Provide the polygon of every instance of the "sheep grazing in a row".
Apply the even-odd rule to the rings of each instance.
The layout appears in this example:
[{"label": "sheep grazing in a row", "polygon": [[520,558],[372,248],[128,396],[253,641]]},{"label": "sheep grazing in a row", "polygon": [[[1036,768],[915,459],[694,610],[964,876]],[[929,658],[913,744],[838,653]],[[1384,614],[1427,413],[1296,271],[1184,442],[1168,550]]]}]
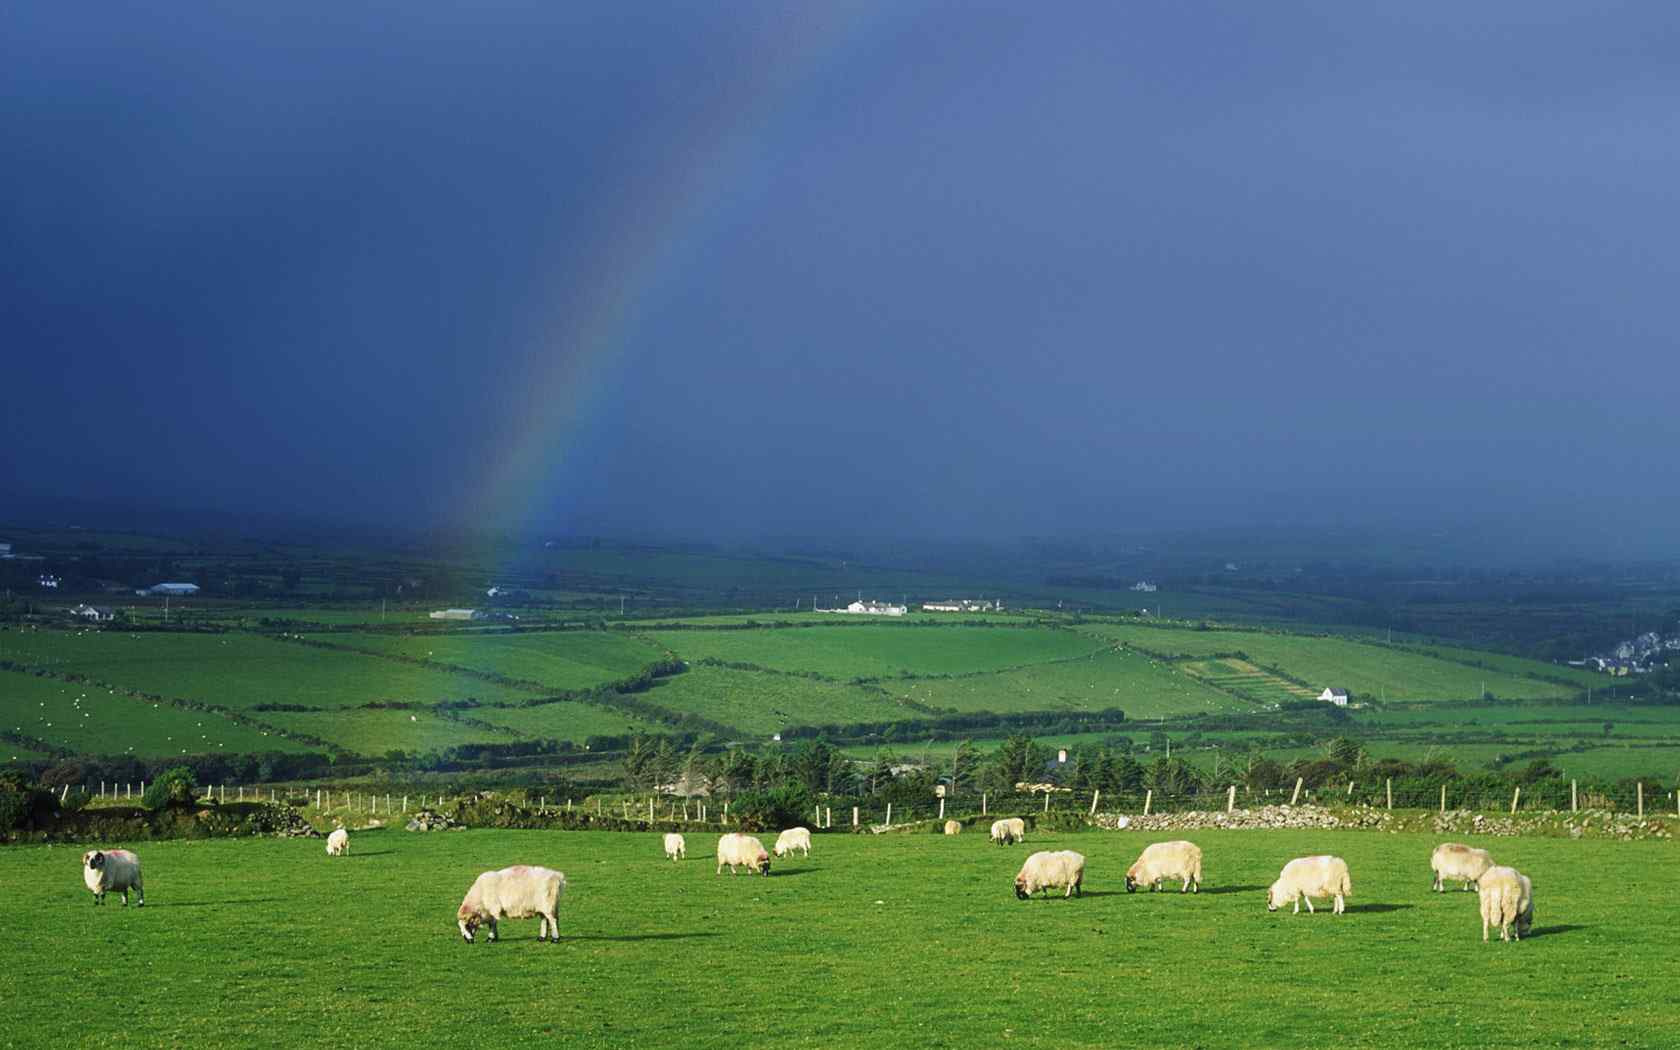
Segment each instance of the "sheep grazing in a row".
[{"label": "sheep grazing in a row", "polygon": [[961,823],[955,820],[946,820],[943,826],[943,834],[949,836],[958,834],[962,831],[962,827]]},{"label": "sheep grazing in a row", "polygon": [[347,855],[349,846],[349,838],[347,830],[341,827],[329,834],[326,844],[326,855],[331,856],[338,856]]},{"label": "sheep grazing in a row", "polygon": [[1333,898],[1333,912],[1341,915],[1345,910],[1345,898],[1351,895],[1351,882],[1347,864],[1342,858],[1331,856],[1315,856],[1295,859],[1285,865],[1278,879],[1267,890],[1267,911],[1275,911],[1286,903],[1294,902],[1294,913],[1298,914],[1302,900],[1306,902],[1309,913],[1314,911],[1311,898]]},{"label": "sheep grazing in a row", "polygon": [[1064,887],[1064,898],[1077,894],[1081,895],[1085,861],[1084,856],[1074,850],[1036,852],[1028,857],[1014,880],[1014,890],[1017,897],[1023,900],[1029,899],[1034,892]]},{"label": "sheep grazing in a row", "polygon": [[140,859],[135,853],[122,849],[111,850],[93,850],[82,854],[84,884],[94,895],[94,904],[102,904],[107,893],[121,892],[125,908],[128,904],[130,889],[138,895],[137,908],[145,903]]},{"label": "sheep grazing in a row", "polygon": [[476,879],[457,910],[457,925],[466,943],[472,943],[477,926],[488,925],[488,942],[498,940],[498,921],[504,918],[540,917],[539,941],[551,936],[553,942],[558,943],[557,906],[566,886],[564,874],[544,867],[518,865],[495,871],[486,871]]},{"label": "sheep grazing in a row", "polygon": [[1497,866],[1487,869],[1481,876],[1478,889],[1484,942],[1488,941],[1490,927],[1499,927],[1502,941],[1519,940],[1531,929],[1533,914],[1532,885],[1530,878],[1511,867]]},{"label": "sheep grazing in a row", "polygon": [[775,856],[780,857],[789,855],[795,850],[802,850],[804,855],[808,858],[811,847],[811,832],[805,827],[795,827],[781,832],[773,848]]},{"label": "sheep grazing in a row", "polygon": [[1004,818],[996,821],[990,826],[990,839],[1002,846],[1025,841],[1025,824],[1023,818]]},{"label": "sheep grazing in a row", "polygon": [[1431,856],[1431,866],[1434,876],[1432,887],[1436,892],[1445,892],[1445,881],[1449,879],[1462,881],[1461,889],[1467,891],[1494,865],[1491,855],[1487,850],[1456,843],[1443,843],[1435,848]]},{"label": "sheep grazing in a row", "polygon": [[715,874],[720,874],[726,864],[734,875],[738,866],[745,866],[749,872],[755,871],[767,877],[770,871],[770,856],[760,841],[755,837],[739,833],[728,833],[719,838],[717,848],[717,868]]},{"label": "sheep grazing in a row", "polygon": [[674,862],[686,858],[686,846],[684,836],[679,833],[666,833],[663,837],[664,852],[666,857]]},{"label": "sheep grazing in a row", "polygon": [[1162,881],[1169,878],[1182,880],[1181,892],[1198,892],[1202,881],[1202,850],[1189,841],[1172,841],[1152,844],[1145,849],[1127,871],[1125,879],[1127,893],[1135,892],[1139,885],[1149,885],[1151,892],[1159,889]]}]

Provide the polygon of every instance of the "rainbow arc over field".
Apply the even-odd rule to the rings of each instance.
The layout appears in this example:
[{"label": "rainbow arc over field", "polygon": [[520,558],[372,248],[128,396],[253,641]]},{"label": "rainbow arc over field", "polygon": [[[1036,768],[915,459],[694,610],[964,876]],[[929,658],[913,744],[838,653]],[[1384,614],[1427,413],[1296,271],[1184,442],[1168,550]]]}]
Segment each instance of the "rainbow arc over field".
[{"label": "rainbow arc over field", "polygon": [[527,371],[507,377],[505,419],[494,460],[486,464],[480,490],[458,504],[474,523],[530,524],[556,508],[556,483],[575,447],[578,434],[629,367],[633,340],[668,285],[691,268],[704,265],[706,248],[739,222],[749,221],[752,202],[775,174],[775,160],[766,144],[770,131],[785,121],[799,119],[815,86],[895,28],[901,15],[885,3],[803,8],[796,26],[783,37],[759,42],[763,63],[686,130],[677,153],[686,160],[665,170],[648,170],[618,195],[595,246],[600,256],[592,279],[553,288],[527,327],[534,351]]}]

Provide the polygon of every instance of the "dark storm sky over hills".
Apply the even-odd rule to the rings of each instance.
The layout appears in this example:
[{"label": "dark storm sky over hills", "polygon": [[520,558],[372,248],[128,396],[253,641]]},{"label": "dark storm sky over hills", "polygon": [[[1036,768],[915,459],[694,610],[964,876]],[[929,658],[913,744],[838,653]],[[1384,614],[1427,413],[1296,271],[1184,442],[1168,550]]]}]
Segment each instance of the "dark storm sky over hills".
[{"label": "dark storm sky over hills", "polygon": [[1020,5],[722,5],[723,10],[506,3],[259,12],[21,6],[0,41],[0,237],[4,484],[18,502],[68,496],[456,525],[522,522],[706,536],[789,532],[990,535],[1301,522],[1404,525],[1469,521],[1568,546],[1662,551],[1676,505],[1675,186],[1680,184],[1680,25],[1667,5],[1411,5],[1383,13],[1348,4]]}]

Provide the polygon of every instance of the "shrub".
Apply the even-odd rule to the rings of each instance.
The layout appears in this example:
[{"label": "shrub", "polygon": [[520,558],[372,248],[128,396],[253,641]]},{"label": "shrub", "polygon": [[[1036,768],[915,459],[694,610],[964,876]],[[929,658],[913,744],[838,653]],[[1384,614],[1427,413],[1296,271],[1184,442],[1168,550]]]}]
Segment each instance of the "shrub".
[{"label": "shrub", "polygon": [[782,829],[807,823],[815,803],[809,791],[800,784],[785,784],[764,790],[747,792],[736,797],[731,806],[731,815],[738,819],[742,831],[753,832]]},{"label": "shrub", "polygon": [[190,806],[197,797],[198,780],[191,768],[177,766],[163,773],[146,789],[141,801],[143,807],[154,812],[169,807]]}]

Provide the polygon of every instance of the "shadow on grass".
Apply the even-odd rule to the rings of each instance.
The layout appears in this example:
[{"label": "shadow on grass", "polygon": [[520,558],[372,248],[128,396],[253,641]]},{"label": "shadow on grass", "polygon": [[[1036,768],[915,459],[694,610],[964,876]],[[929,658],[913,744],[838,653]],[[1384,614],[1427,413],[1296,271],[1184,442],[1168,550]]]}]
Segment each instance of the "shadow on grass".
[{"label": "shadow on grass", "polygon": [[1262,893],[1266,890],[1267,886],[1257,884],[1253,885],[1206,887],[1199,892],[1206,894],[1218,895],[1244,893]]},{"label": "shadow on grass", "polygon": [[1562,924],[1544,927],[1535,927],[1531,929],[1524,939],[1557,935],[1590,928],[1584,925],[1572,924]]},{"label": "shadow on grass", "polygon": [[809,873],[813,873],[820,869],[810,868],[797,868],[793,869],[774,870],[766,877],[771,878],[781,878],[797,876]]},{"label": "shadow on grass", "polygon": [[286,898],[245,898],[241,899],[147,903],[147,908],[159,907],[165,908],[223,907],[278,903],[284,902]]},{"label": "shadow on grass", "polygon": [[[1096,898],[1118,896],[1126,896],[1125,890],[1099,891],[1095,890],[1085,890],[1079,896]],[[1053,896],[1060,896],[1060,894],[1054,894]]]},{"label": "shadow on grass", "polygon": [[[1350,905],[1345,908],[1346,913],[1385,913],[1414,908],[1414,904],[1367,903],[1366,904]],[[1326,911],[1331,909],[1320,907],[1319,911]]]},{"label": "shadow on grass", "polygon": [[379,851],[353,852],[344,855],[341,859],[353,860],[368,857],[374,857],[393,854],[398,851],[393,850],[383,850]]},{"label": "shadow on grass", "polygon": [[660,941],[699,938],[711,938],[719,936],[717,932],[705,931],[696,932],[679,932],[617,935],[585,935],[564,937],[563,941],[639,942],[644,941]]}]

